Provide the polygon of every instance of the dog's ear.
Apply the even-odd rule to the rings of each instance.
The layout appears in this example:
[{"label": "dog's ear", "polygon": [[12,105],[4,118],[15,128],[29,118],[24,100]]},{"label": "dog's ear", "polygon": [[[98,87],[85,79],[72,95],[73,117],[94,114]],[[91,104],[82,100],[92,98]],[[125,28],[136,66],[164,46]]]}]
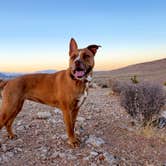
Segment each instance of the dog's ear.
[{"label": "dog's ear", "polygon": [[102,47],[99,45],[90,45],[86,48],[89,49],[93,54],[94,55],[95,55],[99,47]]},{"label": "dog's ear", "polygon": [[73,51],[78,49],[78,48],[77,44],[74,38],[71,38],[70,43],[69,50],[69,54],[70,56]]}]

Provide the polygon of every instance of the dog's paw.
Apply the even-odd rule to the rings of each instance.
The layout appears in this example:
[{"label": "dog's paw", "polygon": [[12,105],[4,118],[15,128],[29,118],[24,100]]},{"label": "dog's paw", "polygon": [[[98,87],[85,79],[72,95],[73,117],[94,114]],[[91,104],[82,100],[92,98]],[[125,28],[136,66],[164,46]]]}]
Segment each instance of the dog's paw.
[{"label": "dog's paw", "polygon": [[80,142],[79,138],[73,138],[68,140],[68,144],[73,148],[79,147],[81,142]]},{"label": "dog's paw", "polygon": [[17,135],[15,134],[11,134],[6,136],[10,139],[16,139],[17,137]]}]

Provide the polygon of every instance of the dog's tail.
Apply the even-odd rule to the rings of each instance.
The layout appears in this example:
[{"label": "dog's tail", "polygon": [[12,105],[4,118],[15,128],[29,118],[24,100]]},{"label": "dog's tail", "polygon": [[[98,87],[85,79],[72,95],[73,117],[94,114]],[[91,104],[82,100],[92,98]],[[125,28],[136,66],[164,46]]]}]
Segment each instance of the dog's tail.
[{"label": "dog's tail", "polygon": [[6,85],[8,81],[4,80],[1,80],[0,78],[0,89],[3,89],[5,85]]}]

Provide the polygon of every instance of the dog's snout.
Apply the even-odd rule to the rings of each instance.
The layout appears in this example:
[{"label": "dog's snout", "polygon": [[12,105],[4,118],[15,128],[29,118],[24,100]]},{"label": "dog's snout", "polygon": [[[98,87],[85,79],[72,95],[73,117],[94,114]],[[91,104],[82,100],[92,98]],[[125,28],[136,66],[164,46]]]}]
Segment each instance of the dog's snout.
[{"label": "dog's snout", "polygon": [[76,67],[80,66],[81,62],[80,60],[76,60],[75,63]]}]

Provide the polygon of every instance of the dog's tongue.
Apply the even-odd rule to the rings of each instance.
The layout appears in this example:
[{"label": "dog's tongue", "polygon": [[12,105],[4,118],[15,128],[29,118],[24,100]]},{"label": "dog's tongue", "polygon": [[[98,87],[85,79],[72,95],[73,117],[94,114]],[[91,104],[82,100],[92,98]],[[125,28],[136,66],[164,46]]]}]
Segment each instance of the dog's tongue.
[{"label": "dog's tongue", "polygon": [[83,77],[85,73],[84,71],[76,71],[74,75],[77,77]]}]

